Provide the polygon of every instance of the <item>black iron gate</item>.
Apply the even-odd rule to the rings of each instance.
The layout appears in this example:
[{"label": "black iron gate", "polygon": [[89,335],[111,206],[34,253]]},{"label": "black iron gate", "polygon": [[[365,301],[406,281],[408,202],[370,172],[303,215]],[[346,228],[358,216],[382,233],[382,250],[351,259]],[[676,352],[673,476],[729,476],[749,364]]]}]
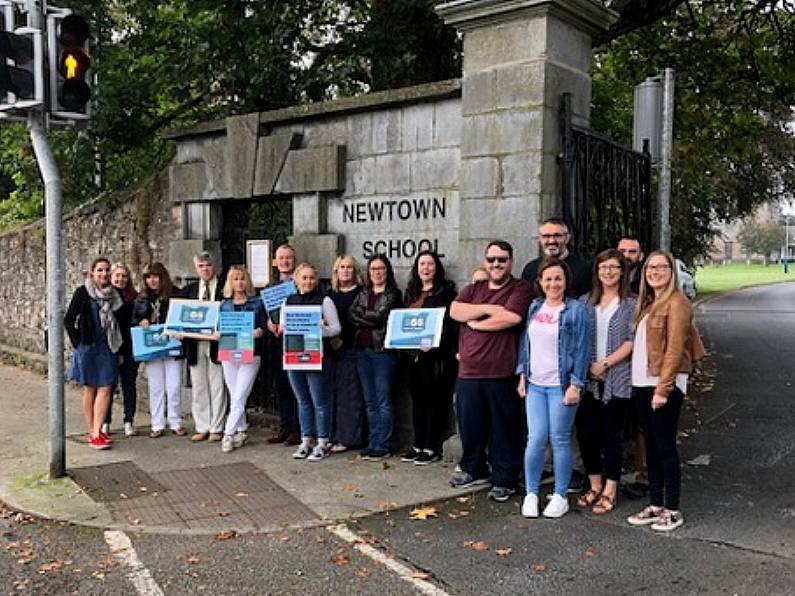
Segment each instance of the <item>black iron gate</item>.
[{"label": "black iron gate", "polygon": [[651,192],[651,159],[648,152],[640,153],[620,145],[609,138],[594,131],[572,124],[571,94],[567,93],[561,97],[562,181],[563,218],[572,230],[572,249],[579,254],[589,257],[606,248],[615,246],[620,238],[626,236],[637,237],[647,253],[652,247],[653,227]]}]

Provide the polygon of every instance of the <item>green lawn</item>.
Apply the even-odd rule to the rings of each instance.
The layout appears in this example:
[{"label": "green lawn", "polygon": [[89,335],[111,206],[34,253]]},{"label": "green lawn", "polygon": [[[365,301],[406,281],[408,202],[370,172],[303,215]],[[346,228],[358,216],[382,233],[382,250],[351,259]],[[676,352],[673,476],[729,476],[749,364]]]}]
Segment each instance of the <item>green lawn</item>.
[{"label": "green lawn", "polygon": [[738,288],[776,282],[795,280],[795,264],[791,263],[789,275],[784,274],[782,264],[773,264],[766,266],[758,264],[746,265],[747,264],[713,265],[698,268],[696,275],[696,280],[698,296],[718,293]]}]

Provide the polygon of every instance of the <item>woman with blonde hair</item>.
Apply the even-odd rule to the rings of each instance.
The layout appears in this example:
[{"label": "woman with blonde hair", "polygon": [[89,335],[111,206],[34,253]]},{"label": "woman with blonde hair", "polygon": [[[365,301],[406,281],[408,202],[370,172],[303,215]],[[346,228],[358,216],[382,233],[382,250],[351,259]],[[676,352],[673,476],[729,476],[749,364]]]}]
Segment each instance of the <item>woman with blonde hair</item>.
[{"label": "woman with blonde hair", "polygon": [[690,373],[695,362],[704,356],[703,346],[693,322],[693,313],[689,301],[678,289],[675,264],[673,256],[664,251],[654,251],[649,255],[642,268],[640,292],[634,318],[635,330],[632,358],[632,398],[637,405],[646,447],[646,462],[648,471],[650,504],[627,520],[631,525],[650,525],[655,531],[670,532],[685,523],[680,508],[681,471],[676,441],[677,427]]},{"label": "woman with blonde hair", "polygon": [[328,355],[332,389],[331,399],[332,421],[331,439],[332,443],[332,452],[342,452],[351,447],[359,447],[363,442],[364,418],[364,400],[356,366],[356,352],[354,342],[356,329],[348,319],[348,312],[362,286],[362,278],[359,264],[353,256],[345,254],[337,257],[334,262],[330,290],[327,295],[335,305],[341,325],[341,334],[330,341],[331,350]]},{"label": "woman with blonde hair", "polygon": [[254,350],[254,359],[250,362],[240,362],[222,361],[223,375],[230,397],[230,407],[225,426],[221,447],[223,452],[230,452],[242,446],[246,441],[248,428],[245,411],[246,403],[257,376],[264,350],[264,338],[267,316],[262,302],[256,295],[250,275],[246,267],[242,265],[232,265],[228,271],[223,289],[224,300],[220,306],[220,312],[254,312],[254,323],[253,336],[255,341]]},{"label": "woman with blonde hair", "polygon": [[116,315],[122,305],[122,299],[111,283],[111,263],[106,257],[98,257],[91,263],[88,274],[83,284],[75,290],[64,318],[66,331],[74,348],[69,378],[83,386],[82,401],[84,415],[89,432],[89,445],[96,449],[107,449],[110,445],[110,437],[101,430],[110,404],[112,389],[118,381],[118,353],[124,340]]},{"label": "woman with blonde hair", "polygon": [[[182,424],[181,399],[181,387],[182,357],[169,357],[148,361],[145,368],[148,381],[151,422],[150,438],[160,438],[165,429],[166,405],[169,427],[176,436],[187,436],[187,431]],[[179,289],[174,287],[169,272],[161,262],[154,262],[145,266],[142,273],[144,281],[143,289],[134,303],[132,321],[132,326],[139,325],[144,328],[152,324],[165,324],[171,297],[179,294]]]},{"label": "woman with blonde hair", "polygon": [[[110,278],[113,285],[122,298],[123,304],[115,314],[120,326],[124,342],[118,353],[119,359],[119,382],[123,399],[123,419],[125,436],[130,437],[136,434],[133,422],[137,404],[137,389],[136,384],[139,366],[138,362],[134,360],[132,352],[131,325],[133,306],[138,294],[134,287],[130,270],[124,263],[119,262],[112,264]],[[107,434],[110,432],[110,425],[112,421],[112,403],[108,409],[102,431]],[[111,395],[116,392],[114,387]]]},{"label": "woman with blonde hair", "polygon": [[[301,443],[291,456],[296,459],[305,459],[309,461],[319,461],[326,458],[330,453],[331,413],[329,399],[331,388],[328,363],[324,360],[321,370],[288,370],[288,378],[298,401],[298,409],[301,432]],[[319,290],[317,272],[314,266],[308,263],[302,263],[295,269],[294,276],[297,293],[290,296],[284,302],[284,306],[320,306],[322,310],[321,333],[324,343],[324,353],[328,353],[330,339],[340,334],[341,328],[336,308],[332,300]],[[284,328],[285,309],[281,308],[280,325]]]}]

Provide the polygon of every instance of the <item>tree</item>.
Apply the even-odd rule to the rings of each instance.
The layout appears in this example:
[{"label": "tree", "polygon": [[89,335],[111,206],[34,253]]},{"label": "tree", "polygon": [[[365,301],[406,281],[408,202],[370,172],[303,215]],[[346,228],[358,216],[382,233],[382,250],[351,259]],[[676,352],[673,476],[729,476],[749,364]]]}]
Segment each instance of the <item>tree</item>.
[{"label": "tree", "polygon": [[779,30],[795,31],[795,17],[783,8],[773,8],[777,18],[762,18],[751,31],[745,26],[749,1],[729,0],[718,4],[710,2],[698,3],[698,10],[683,2],[677,12],[641,30],[621,36],[595,56],[592,126],[628,144],[631,139],[633,85],[671,65],[676,70],[676,99],[672,191],[672,247],[677,254],[688,261],[704,253],[713,236],[713,223],[717,220],[730,221],[750,214],[759,204],[772,199],[778,193],[795,191],[795,141],[787,127],[795,104],[795,72],[790,66],[795,60],[795,35],[783,39]]},{"label": "tree", "polygon": [[743,225],[738,235],[738,239],[746,255],[749,259],[754,255],[763,255],[765,265],[772,252],[780,251],[785,242],[785,233],[781,226],[773,222],[760,223],[753,220],[748,220]]}]

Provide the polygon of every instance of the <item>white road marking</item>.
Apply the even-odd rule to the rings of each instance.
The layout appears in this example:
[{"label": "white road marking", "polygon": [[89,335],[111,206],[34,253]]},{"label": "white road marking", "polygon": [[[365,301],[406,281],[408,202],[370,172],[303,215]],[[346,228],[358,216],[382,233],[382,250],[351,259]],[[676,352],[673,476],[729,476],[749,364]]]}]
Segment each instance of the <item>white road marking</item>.
[{"label": "white road marking", "polygon": [[148,569],[141,562],[128,536],[120,531],[104,531],[105,542],[111,547],[111,554],[123,565],[129,568],[127,575],[139,596],[164,596],[163,591],[155,581]]},{"label": "white road marking", "polygon": [[383,565],[403,580],[411,584],[418,591],[429,596],[451,596],[447,592],[427,580],[411,576],[417,570],[391,557],[369,544],[362,538],[344,525],[327,527],[328,531],[351,545],[358,551],[374,561]]}]

